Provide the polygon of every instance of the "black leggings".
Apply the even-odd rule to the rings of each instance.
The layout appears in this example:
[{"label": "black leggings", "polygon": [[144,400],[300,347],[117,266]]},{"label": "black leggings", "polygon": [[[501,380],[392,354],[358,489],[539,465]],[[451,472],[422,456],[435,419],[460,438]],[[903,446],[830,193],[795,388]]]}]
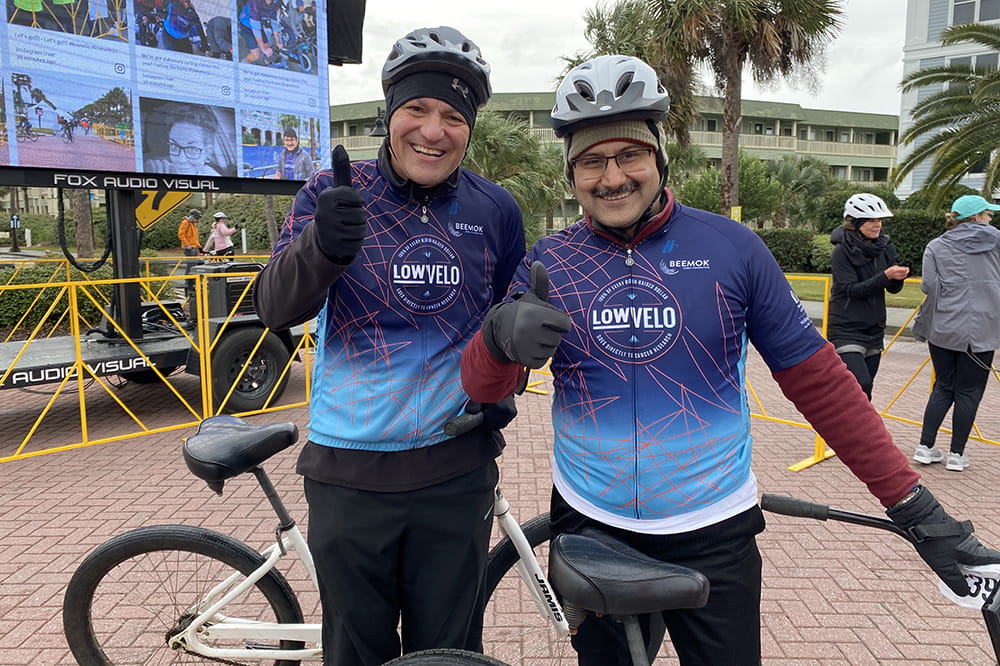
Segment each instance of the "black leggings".
[{"label": "black leggings", "polygon": [[865,355],[859,352],[838,353],[838,354],[858,381],[870,401],[871,400],[874,380],[879,368],[881,357],[880,353]]},{"label": "black leggings", "polygon": [[937,432],[950,408],[954,403],[950,452],[963,454],[985,388],[994,355],[993,351],[974,353],[970,351],[957,351],[945,349],[928,342],[931,359],[935,373],[935,383],[925,409],[920,444],[929,448],[934,446]]}]

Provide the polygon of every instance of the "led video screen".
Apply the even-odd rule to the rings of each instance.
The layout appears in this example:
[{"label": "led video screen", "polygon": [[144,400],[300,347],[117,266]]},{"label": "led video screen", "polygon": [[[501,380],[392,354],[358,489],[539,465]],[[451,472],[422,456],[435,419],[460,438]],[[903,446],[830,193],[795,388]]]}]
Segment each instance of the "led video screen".
[{"label": "led video screen", "polygon": [[330,166],[327,6],[323,0],[5,0],[5,19],[0,25],[0,121],[0,166],[231,178],[303,180],[315,169]]}]

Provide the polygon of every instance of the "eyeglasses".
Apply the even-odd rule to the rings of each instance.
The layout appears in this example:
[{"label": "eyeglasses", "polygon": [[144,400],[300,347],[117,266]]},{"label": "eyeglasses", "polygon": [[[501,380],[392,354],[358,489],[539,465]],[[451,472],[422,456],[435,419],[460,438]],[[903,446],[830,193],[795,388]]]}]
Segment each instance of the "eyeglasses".
[{"label": "eyeglasses", "polygon": [[572,161],[571,165],[578,174],[586,178],[594,179],[600,177],[606,170],[609,160],[614,160],[619,168],[625,172],[631,172],[638,171],[643,165],[643,158],[654,152],[652,148],[638,148],[632,148],[612,156],[587,156]]},{"label": "eyeglasses", "polygon": [[173,157],[179,156],[182,152],[187,159],[198,159],[202,154],[204,149],[199,146],[183,146],[171,140],[168,143],[169,154]]}]

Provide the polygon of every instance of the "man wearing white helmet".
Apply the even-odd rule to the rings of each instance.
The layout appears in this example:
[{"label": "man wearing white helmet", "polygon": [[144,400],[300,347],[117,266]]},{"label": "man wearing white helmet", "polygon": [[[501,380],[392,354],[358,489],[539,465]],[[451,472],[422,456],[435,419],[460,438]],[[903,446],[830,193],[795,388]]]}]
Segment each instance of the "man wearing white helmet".
[{"label": "man wearing white helmet", "polygon": [[376,159],[351,163],[342,145],[334,149],[333,168],[312,175],[296,197],[269,262],[256,281],[255,309],[270,328],[283,328],[319,315],[309,437],[297,461],[309,507],[309,545],[317,565],[323,611],[324,662],[347,666],[378,666],[403,653],[435,647],[481,649],[482,597],[498,469],[495,460],[505,444],[499,430],[514,417],[512,397],[484,407],[484,426],[451,438],[444,424],[462,413],[468,398],[461,388],[460,355],[491,306],[502,298],[525,250],[522,219],[514,198],[503,188],[461,167],[478,110],[490,97],[489,67],[476,44],[451,27],[417,29],[395,42],[382,70],[389,131]]},{"label": "man wearing white helmet", "polygon": [[[967,526],[948,516],[910,467],[851,373],[809,320],[769,250],[755,233],[727,218],[680,204],[664,184],[666,161],[660,137],[669,102],[651,67],[633,57],[601,56],[571,70],[558,88],[551,121],[556,134],[565,139],[567,175],[586,216],[575,224],[536,243],[514,276],[509,299],[493,307],[462,357],[462,382],[473,400],[490,401],[508,394],[522,383],[526,366],[538,369],[551,357],[554,443],[551,517],[554,534],[592,529],[614,537],[652,557],[694,568],[709,577],[711,592],[705,608],[664,613],[662,617],[683,665],[759,665],[761,560],[754,536],[764,528],[751,461],[751,442],[744,369],[748,339],[757,348],[781,388],[901,527],[934,533],[917,546],[920,556],[960,595],[970,591],[956,563],[1000,562],[1000,553],[981,546]],[[620,624],[588,616],[572,640],[582,665],[630,664]]]},{"label": "man wearing white helmet", "polygon": [[894,245],[883,230],[883,220],[894,216],[881,198],[873,194],[859,193],[851,196],[845,203],[843,224],[832,232],[830,240],[834,247],[831,256],[832,279],[827,336],[870,400],[883,349],[886,318],[885,292],[899,293],[909,272],[909,267],[900,265]]}]

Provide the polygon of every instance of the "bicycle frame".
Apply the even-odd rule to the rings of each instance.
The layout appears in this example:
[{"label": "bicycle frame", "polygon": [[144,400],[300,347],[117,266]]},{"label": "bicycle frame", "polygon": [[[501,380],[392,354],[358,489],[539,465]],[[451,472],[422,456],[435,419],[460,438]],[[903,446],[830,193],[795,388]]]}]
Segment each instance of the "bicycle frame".
[{"label": "bicycle frame", "polygon": [[510,505],[498,486],[495,491],[494,516],[502,533],[509,538],[518,554],[517,571],[527,587],[542,618],[550,622],[560,638],[568,637],[570,630],[564,612],[537,560],[518,522],[510,513]]},{"label": "bicycle frame", "polygon": [[[169,645],[171,649],[212,658],[231,659],[262,659],[262,650],[250,648],[215,649],[204,642],[216,639],[236,639],[250,645],[255,640],[281,641],[303,641],[318,646],[291,650],[267,650],[266,658],[278,660],[317,660],[322,658],[321,637],[321,623],[284,623],[252,621],[225,615],[224,608],[232,601],[248,591],[286,555],[293,551],[301,558],[315,587],[319,589],[313,560],[306,541],[297,525],[291,522],[291,526],[278,527],[276,542],[261,552],[264,562],[248,575],[234,574],[216,584],[188,613],[196,615],[184,630],[171,638]],[[497,486],[493,511],[500,531],[511,540],[519,556],[517,570],[528,589],[541,617],[550,623],[560,639],[569,635],[569,626],[562,608],[549,583],[517,520],[512,516],[510,504]],[[258,480],[274,506],[273,487],[267,479],[258,474]],[[281,516],[281,510],[275,507],[276,512]]]},{"label": "bicycle frame", "polygon": [[[263,658],[260,649],[218,649],[207,646],[202,639],[242,639],[247,642],[257,639],[301,641],[319,644],[321,637],[321,625],[317,623],[283,623],[251,621],[220,614],[228,603],[250,589],[264,576],[290,551],[295,551],[302,560],[314,585],[319,589],[314,564],[306,542],[297,525],[285,529],[286,534],[262,552],[265,562],[245,578],[237,573],[214,586],[191,612],[199,613],[184,631],[171,638],[170,648],[207,657],[257,659]],[[267,658],[278,660],[309,660],[322,658],[322,647],[288,650],[267,650]],[[241,582],[233,586],[242,577]]]}]

